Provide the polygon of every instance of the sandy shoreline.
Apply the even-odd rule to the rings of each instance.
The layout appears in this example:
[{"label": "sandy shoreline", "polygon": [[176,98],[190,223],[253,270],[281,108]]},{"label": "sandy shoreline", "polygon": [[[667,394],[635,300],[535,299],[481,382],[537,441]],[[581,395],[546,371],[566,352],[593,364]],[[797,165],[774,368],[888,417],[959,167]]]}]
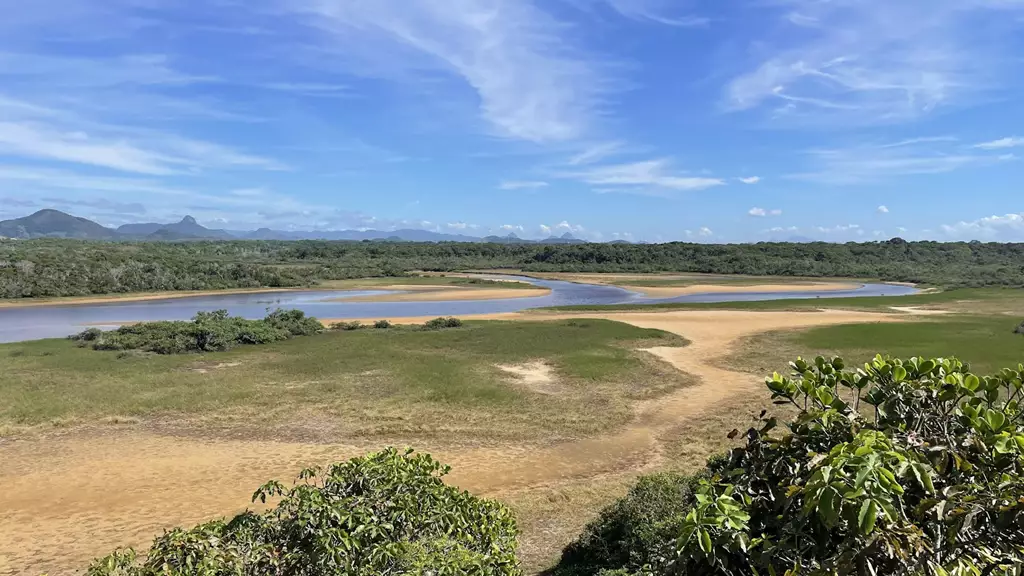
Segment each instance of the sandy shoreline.
[{"label": "sandy shoreline", "polygon": [[669,298],[687,295],[700,294],[739,293],[757,293],[839,291],[854,290],[860,288],[864,284],[854,283],[820,282],[813,283],[746,285],[721,285],[703,284],[674,287],[654,287],[621,285],[620,288],[641,293],[647,297],[656,298]]},{"label": "sandy shoreline", "polygon": [[402,291],[391,294],[383,294],[350,298],[337,298],[326,300],[332,302],[414,302],[437,301],[490,300],[542,297],[550,294],[551,290],[547,289],[499,288],[466,288],[449,286],[425,288],[421,286],[414,287],[386,286],[374,288],[378,290],[391,290]]},{"label": "sandy shoreline", "polygon": [[79,297],[65,297],[40,299],[0,300],[0,308],[13,308],[51,306],[70,306],[96,304],[124,302],[132,302],[223,295],[295,292],[324,290],[324,288],[311,287],[313,288],[270,288],[182,291],[152,292],[129,294],[100,295]]}]

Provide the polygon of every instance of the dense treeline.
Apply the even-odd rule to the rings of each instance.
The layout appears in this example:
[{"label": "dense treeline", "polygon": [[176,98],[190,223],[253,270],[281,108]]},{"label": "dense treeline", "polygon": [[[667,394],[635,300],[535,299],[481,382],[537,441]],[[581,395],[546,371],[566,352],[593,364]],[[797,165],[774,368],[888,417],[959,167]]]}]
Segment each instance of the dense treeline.
[{"label": "dense treeline", "polygon": [[0,298],[65,296],[146,291],[305,286],[322,280],[397,275],[413,270],[447,271],[478,268],[512,268],[530,271],[595,272],[691,272],[758,275],[863,277],[957,286],[1024,286],[1024,244],[911,242],[895,239],[883,242],[835,244],[821,243],[771,243],[720,245],[677,243],[650,245],[602,244],[555,245],[464,243],[221,241],[174,243],[97,242],[61,240],[0,241]]}]

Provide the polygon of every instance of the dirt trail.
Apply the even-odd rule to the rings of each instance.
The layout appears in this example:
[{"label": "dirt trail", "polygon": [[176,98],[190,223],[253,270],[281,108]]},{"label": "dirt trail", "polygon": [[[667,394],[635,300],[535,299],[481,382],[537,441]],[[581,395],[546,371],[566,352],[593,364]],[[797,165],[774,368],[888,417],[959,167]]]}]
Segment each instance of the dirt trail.
[{"label": "dirt trail", "polygon": [[[244,509],[254,489],[269,478],[290,479],[304,466],[343,459],[381,446],[372,444],[328,445],[257,441],[249,442],[166,437],[128,429],[102,436],[0,441],[0,528],[0,574],[66,574],[84,567],[89,559],[121,545],[143,545],[166,527],[192,523]],[[847,323],[898,321],[908,316],[836,311],[808,312],[683,311],[651,313],[587,314],[582,317],[601,317],[681,334],[692,342],[688,347],[649,350],[677,368],[699,377],[702,383],[637,406],[635,420],[624,429],[608,435],[546,447],[518,446],[481,449],[452,448],[429,441],[416,446],[453,465],[452,483],[476,493],[493,496],[616,473],[656,469],[663,460],[663,438],[688,419],[720,406],[731,397],[759,392],[760,382],[756,377],[716,366],[717,359],[728,354],[739,338],[765,331]],[[571,315],[550,315],[531,319],[567,318]]]}]

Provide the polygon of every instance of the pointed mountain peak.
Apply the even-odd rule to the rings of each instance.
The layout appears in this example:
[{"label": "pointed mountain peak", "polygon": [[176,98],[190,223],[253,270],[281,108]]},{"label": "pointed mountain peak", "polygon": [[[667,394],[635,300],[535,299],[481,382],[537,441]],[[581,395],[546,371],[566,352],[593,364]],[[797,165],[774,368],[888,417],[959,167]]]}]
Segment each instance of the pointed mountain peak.
[{"label": "pointed mountain peak", "polygon": [[190,216],[191,215],[186,215],[180,222],[180,224],[186,224],[195,225],[198,223],[197,222],[194,217]]},{"label": "pointed mountain peak", "polygon": [[575,239],[573,235],[571,233],[567,232],[560,237],[563,239],[565,239],[570,240]]}]

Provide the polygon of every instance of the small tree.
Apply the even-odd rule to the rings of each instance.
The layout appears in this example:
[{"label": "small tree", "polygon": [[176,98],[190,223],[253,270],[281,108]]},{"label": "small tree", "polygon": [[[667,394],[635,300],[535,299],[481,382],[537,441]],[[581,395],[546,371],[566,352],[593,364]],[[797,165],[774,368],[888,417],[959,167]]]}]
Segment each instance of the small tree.
[{"label": "small tree", "polygon": [[327,467],[304,470],[290,489],[275,480],[257,490],[252,500],[282,499],[274,509],[264,513],[246,512],[229,521],[214,521],[189,529],[175,529],[156,539],[142,561],[133,550],[120,550],[91,564],[86,576],[191,576],[250,575],[311,576],[350,575],[519,576],[516,523],[508,509],[494,501],[482,500],[442,482],[449,468],[426,456],[391,449]]}]

